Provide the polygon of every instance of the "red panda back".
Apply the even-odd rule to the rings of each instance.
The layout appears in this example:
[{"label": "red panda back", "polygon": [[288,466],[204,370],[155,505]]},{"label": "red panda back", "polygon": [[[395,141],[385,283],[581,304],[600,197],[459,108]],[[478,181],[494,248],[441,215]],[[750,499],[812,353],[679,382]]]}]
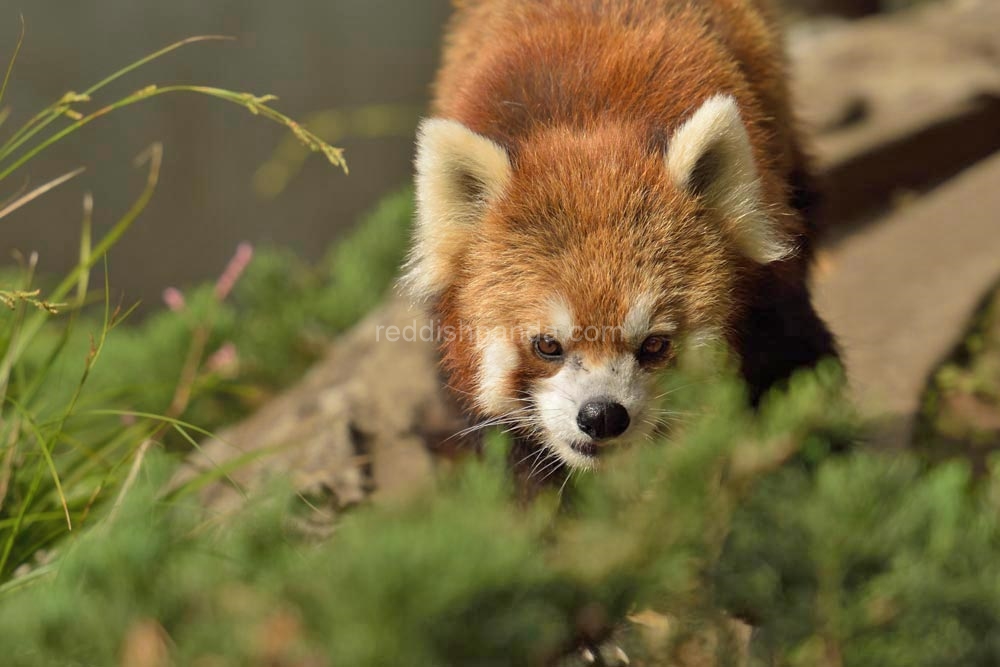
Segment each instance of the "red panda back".
[{"label": "red panda back", "polygon": [[[434,115],[454,119],[507,148],[516,162],[518,150],[533,132],[556,125],[583,129],[615,119],[645,127],[643,140],[663,150],[672,131],[707,98],[723,92],[736,98],[751,141],[767,200],[777,207],[789,200],[788,181],[800,160],[785,85],[785,68],[780,36],[767,3],[756,0],[477,0],[462,2],[450,25],[433,107]],[[805,232],[794,215],[782,216],[788,232],[800,237]]]}]

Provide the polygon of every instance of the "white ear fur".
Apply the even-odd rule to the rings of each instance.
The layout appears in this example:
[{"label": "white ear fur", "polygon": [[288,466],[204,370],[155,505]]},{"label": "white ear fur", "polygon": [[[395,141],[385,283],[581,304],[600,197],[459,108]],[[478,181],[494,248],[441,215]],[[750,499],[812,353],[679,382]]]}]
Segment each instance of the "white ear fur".
[{"label": "white ear fur", "polygon": [[787,240],[783,239],[761,201],[760,182],[754,162],[749,138],[733,97],[728,95],[717,95],[708,99],[674,134],[668,147],[666,158],[669,173],[679,186],[701,197],[727,221],[738,247],[744,254],[758,263],[765,264],[788,257],[795,250]]},{"label": "white ear fur", "polygon": [[439,294],[448,286],[456,257],[460,254],[489,202],[501,196],[510,178],[511,167],[507,152],[494,142],[473,132],[459,122],[441,119],[429,119],[422,123],[418,132],[416,167],[416,221],[413,246],[406,267],[403,281],[415,298],[426,299]]}]

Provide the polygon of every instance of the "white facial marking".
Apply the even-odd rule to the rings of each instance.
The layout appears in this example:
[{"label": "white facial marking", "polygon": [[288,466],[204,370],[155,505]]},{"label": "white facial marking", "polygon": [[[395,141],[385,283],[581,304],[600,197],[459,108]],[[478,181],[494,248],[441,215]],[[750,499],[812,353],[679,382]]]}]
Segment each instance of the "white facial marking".
[{"label": "white facial marking", "polygon": [[656,300],[652,293],[639,296],[629,310],[622,325],[624,340],[637,348],[646,337],[654,333],[663,334],[672,334],[678,329],[675,323],[662,320],[654,320]]},{"label": "white facial marking", "polygon": [[643,295],[637,299],[628,312],[623,323],[623,334],[626,341],[635,346],[644,339],[649,329],[654,304],[652,298],[648,295]]},{"label": "white facial marking", "polygon": [[695,331],[686,337],[685,341],[688,346],[692,348],[698,348],[717,343],[723,340],[722,332],[716,328],[707,328],[707,327]]},{"label": "white facial marking", "polygon": [[648,393],[648,378],[641,370],[634,355],[622,354],[606,360],[599,366],[590,366],[576,358],[568,358],[558,373],[537,383],[534,396],[546,446],[571,467],[590,468],[594,466],[594,459],[573,449],[572,444],[592,441],[578,426],[577,417],[581,407],[586,403],[597,398],[606,398],[625,407],[632,423],[625,435],[633,435],[637,429]]},{"label": "white facial marking", "polygon": [[574,334],[575,328],[575,324],[573,312],[567,301],[561,297],[555,297],[549,302],[548,323],[550,332],[560,341],[567,342],[571,340]]},{"label": "white facial marking", "polygon": [[478,381],[479,390],[475,401],[486,415],[500,415],[517,408],[517,401],[509,396],[510,379],[518,364],[518,353],[513,343],[500,328],[489,333],[480,344],[481,360]]}]

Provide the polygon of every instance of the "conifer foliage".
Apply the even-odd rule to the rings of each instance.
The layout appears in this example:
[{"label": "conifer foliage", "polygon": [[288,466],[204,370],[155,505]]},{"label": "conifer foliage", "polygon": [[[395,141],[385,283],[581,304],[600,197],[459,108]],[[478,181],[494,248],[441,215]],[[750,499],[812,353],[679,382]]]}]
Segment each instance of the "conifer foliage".
[{"label": "conifer foliage", "polygon": [[[0,629],[9,665],[123,664],[246,665],[558,665],[580,643],[623,642],[639,665],[688,665],[696,645],[705,664],[736,664],[746,650],[733,628],[735,615],[756,627],[750,649],[754,665],[993,665],[1000,659],[1000,530],[996,477],[974,483],[961,463],[927,469],[911,458],[865,453],[828,454],[859,438],[851,412],[836,396],[839,379],[836,369],[796,377],[787,394],[772,397],[758,414],[751,412],[736,380],[713,381],[689,370],[671,407],[685,418],[672,435],[616,455],[600,473],[574,477],[564,489],[525,508],[512,502],[497,438],[487,443],[485,460],[463,467],[420,496],[388,506],[362,508],[347,516],[329,540],[318,544],[299,539],[287,527],[296,496],[274,488],[245,512],[220,524],[187,505],[156,496],[156,475],[113,517],[67,548],[55,574],[6,592],[0,610]],[[654,643],[631,618],[652,613],[669,621],[670,632]]]}]

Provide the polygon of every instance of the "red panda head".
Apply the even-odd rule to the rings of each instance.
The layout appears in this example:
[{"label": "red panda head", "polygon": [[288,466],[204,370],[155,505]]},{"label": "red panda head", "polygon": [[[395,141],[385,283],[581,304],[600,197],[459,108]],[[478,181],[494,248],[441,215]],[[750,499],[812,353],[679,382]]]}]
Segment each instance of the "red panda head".
[{"label": "red panda head", "polygon": [[523,431],[572,467],[591,467],[600,446],[648,432],[659,421],[652,389],[655,375],[669,370],[679,344],[727,334],[739,309],[742,277],[754,267],[784,258],[792,251],[764,201],[748,138],[732,97],[718,95],[708,100],[673,132],[665,148],[647,139],[650,131],[616,122],[582,129],[539,128],[510,151],[454,121],[431,119],[421,126],[417,160],[417,218],[414,243],[404,280],[414,295],[435,305],[443,326],[443,358],[453,387],[468,398],[478,415]]}]

